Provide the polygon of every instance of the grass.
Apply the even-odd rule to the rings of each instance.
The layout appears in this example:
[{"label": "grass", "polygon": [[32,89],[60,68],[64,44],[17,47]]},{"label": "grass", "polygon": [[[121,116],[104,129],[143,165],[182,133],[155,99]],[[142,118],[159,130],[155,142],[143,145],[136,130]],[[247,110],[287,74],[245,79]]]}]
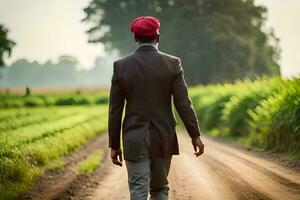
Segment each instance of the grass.
[{"label": "grass", "polygon": [[47,165],[46,169],[50,171],[57,171],[63,169],[65,165],[65,162],[61,159],[57,159],[52,161]]},{"label": "grass", "polygon": [[79,163],[79,164],[75,169],[74,171],[79,173],[83,173],[88,175],[92,173],[96,168],[100,166],[103,158],[103,151],[102,149],[98,149],[88,156],[86,159]]},{"label": "grass", "polygon": [[95,93],[83,92],[59,94],[32,94],[28,95],[14,94],[6,94],[0,93],[0,108],[9,108],[34,107],[51,106],[58,105],[56,106],[67,105],[88,105],[103,104],[107,104],[108,100],[108,91],[101,91],[103,92]]},{"label": "grass", "polygon": [[[14,199],[34,183],[37,177],[43,173],[43,169],[48,166],[53,169],[59,168],[63,165],[59,158],[69,153],[106,130],[107,130],[107,105],[99,106],[64,106],[54,107],[32,108],[10,109],[0,111],[0,127],[4,127],[0,131],[0,199]],[[12,124],[10,119],[14,120],[15,125]]]}]

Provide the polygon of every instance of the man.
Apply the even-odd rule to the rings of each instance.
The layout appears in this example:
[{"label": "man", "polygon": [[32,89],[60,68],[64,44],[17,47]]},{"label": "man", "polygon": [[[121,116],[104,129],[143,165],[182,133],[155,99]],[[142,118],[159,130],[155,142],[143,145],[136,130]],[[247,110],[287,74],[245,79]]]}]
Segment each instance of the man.
[{"label": "man", "polygon": [[188,96],[188,92],[181,65],[180,59],[176,57],[158,51],[158,45],[160,38],[159,30],[160,26],[159,20],[154,17],[148,16],[136,18],[131,24],[130,28],[134,35],[135,42],[137,42],[138,46],[135,52],[119,60],[114,62],[114,66],[110,92],[109,109],[109,146],[111,149],[111,158],[113,163],[122,167],[122,151],[120,145],[120,134],[123,108],[126,100],[125,115],[122,128],[122,137],[124,154],[128,175],[128,181],[130,192],[130,196],[132,200],[146,200],[148,196],[148,191],[150,187],[150,200],[163,200],[168,199],[168,181],[167,177],[169,172],[172,155],[179,155],[177,136],[175,130],[176,122],[174,118],[171,101],[173,96],[174,105],[180,116],[190,137],[197,157],[201,155],[204,151],[204,146],[200,138],[198,123],[192,104]]}]

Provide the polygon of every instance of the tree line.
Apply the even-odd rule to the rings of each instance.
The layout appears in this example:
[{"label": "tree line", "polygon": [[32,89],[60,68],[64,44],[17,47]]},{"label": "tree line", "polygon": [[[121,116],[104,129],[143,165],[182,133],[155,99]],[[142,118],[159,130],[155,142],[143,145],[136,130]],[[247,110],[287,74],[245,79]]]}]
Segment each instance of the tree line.
[{"label": "tree line", "polygon": [[256,5],[254,0],[228,0],[224,1],[216,0],[122,0],[107,1],[101,0],[92,0],[84,10],[87,16],[82,20],[92,26],[87,32],[89,36],[89,41],[93,43],[104,43],[108,52],[114,49],[118,49],[122,55],[126,55],[136,48],[131,34],[129,30],[129,24],[135,17],[143,15],[151,15],[160,19],[161,23],[161,41],[159,45],[160,50],[181,57],[186,76],[187,82],[192,85],[201,83],[202,84],[230,81],[246,77],[253,79],[261,75],[280,75],[280,69],[278,63],[280,49],[278,46],[278,40],[272,31],[263,31],[267,15],[267,10],[265,7]]},{"label": "tree line", "polygon": [[[181,57],[186,79],[189,85],[225,82],[232,82],[238,79],[245,78],[254,79],[258,76],[272,76],[280,75],[280,68],[278,63],[280,52],[277,38],[271,29],[267,31],[264,25],[267,17],[267,11],[265,7],[256,5],[254,0],[228,0],[224,1],[216,0],[116,0],[112,1],[92,0],[84,10],[86,17],[82,20],[91,26],[87,33],[89,37],[89,42],[104,44],[108,54],[117,49],[122,57],[137,48],[129,29],[129,24],[135,17],[143,15],[150,15],[158,17],[161,22],[161,41],[159,45],[160,50]],[[110,78],[109,70],[104,71],[98,67],[90,71],[76,71],[77,59],[69,60],[64,58],[54,65],[51,61],[41,64],[24,60],[19,60],[12,64],[8,69],[4,69],[0,81],[0,86],[18,86],[26,84],[37,86],[73,86],[78,84],[89,85],[100,84],[103,79],[106,84]],[[0,66],[5,66],[4,61],[11,53],[16,43],[8,37],[8,29],[0,24]],[[106,68],[107,63],[101,68]]]},{"label": "tree line", "polygon": [[50,60],[49,60],[44,63],[40,63],[35,61],[31,62],[25,59],[20,59],[16,61],[10,65],[6,67],[1,70],[2,77],[0,80],[0,87],[22,87],[26,86],[35,87],[59,87],[96,86],[107,86],[110,84],[110,80],[112,72],[112,62],[114,55],[109,55],[105,57],[99,56],[96,60],[93,69],[82,69],[78,61],[75,57],[69,56],[61,56],[56,63]]}]

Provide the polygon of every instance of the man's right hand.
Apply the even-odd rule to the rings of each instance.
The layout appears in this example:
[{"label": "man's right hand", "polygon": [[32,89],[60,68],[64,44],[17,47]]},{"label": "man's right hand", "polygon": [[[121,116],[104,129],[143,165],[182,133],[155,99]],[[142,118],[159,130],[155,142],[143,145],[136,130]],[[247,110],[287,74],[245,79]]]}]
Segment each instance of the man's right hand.
[{"label": "man's right hand", "polygon": [[119,148],[115,150],[113,149],[111,149],[111,157],[113,164],[120,166],[122,166],[122,151],[120,147]]},{"label": "man's right hand", "polygon": [[197,138],[192,138],[191,141],[194,148],[195,153],[193,154],[197,157],[204,153],[204,145],[200,138],[201,137],[195,137]]}]

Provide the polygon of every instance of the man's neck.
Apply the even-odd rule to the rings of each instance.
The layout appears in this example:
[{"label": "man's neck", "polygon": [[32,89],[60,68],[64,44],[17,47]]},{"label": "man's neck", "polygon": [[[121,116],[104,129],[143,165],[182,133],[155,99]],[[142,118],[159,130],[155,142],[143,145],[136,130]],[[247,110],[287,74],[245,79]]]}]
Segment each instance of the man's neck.
[{"label": "man's neck", "polygon": [[158,43],[137,43],[138,45],[138,47],[145,46],[152,46],[156,48],[157,50],[158,48]]}]

